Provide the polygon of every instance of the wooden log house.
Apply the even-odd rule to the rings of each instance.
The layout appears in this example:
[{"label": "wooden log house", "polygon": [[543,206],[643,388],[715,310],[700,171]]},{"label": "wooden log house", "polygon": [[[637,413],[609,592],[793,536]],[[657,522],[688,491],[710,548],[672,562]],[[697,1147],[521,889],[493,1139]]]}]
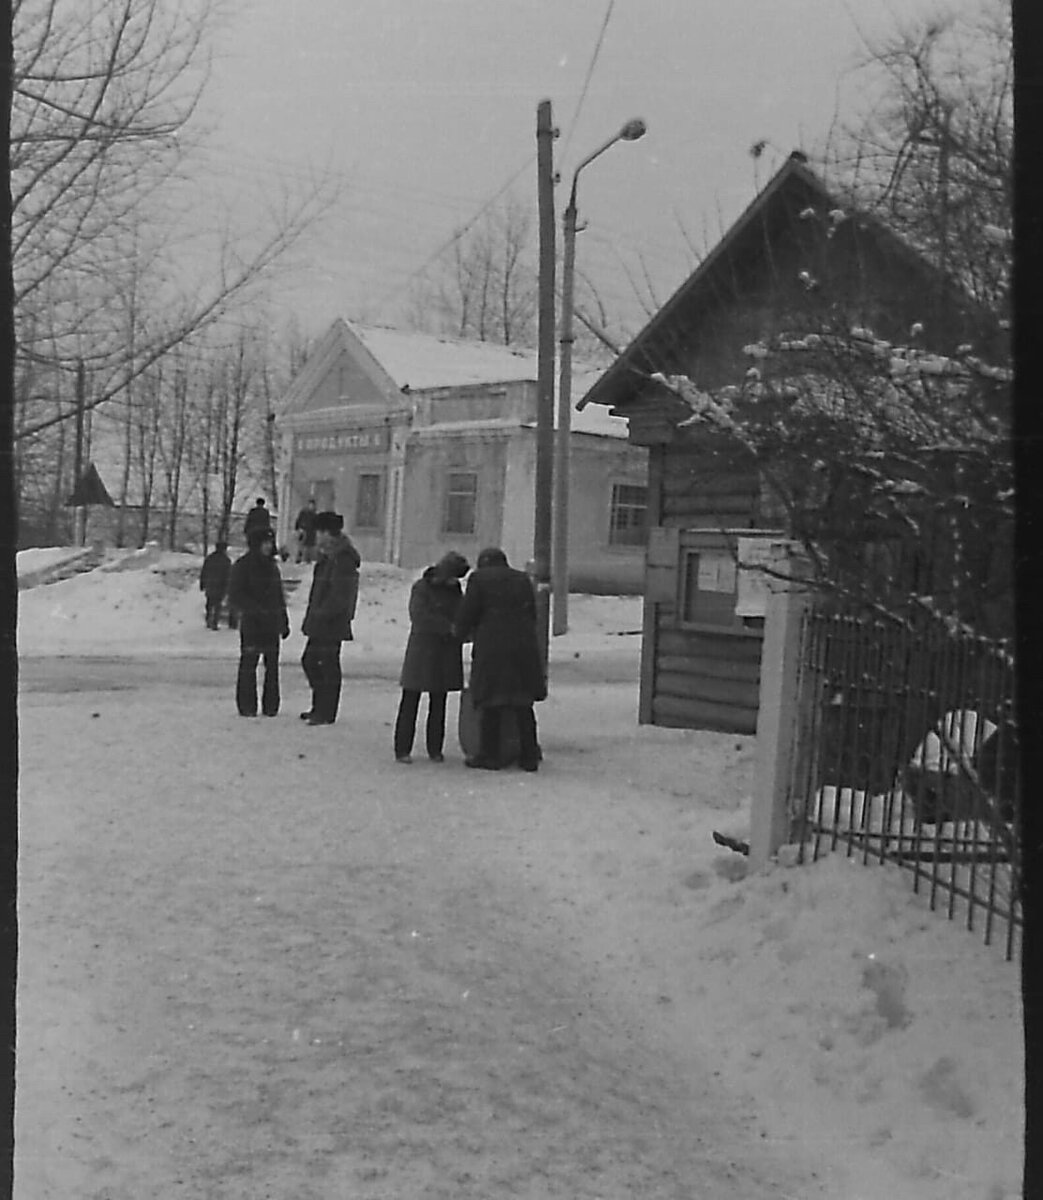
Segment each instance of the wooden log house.
[{"label": "wooden log house", "polygon": [[648,448],[648,526],[639,707],[640,723],[750,733],[756,732],[763,619],[763,576],[737,570],[736,563],[768,554],[770,545],[788,534],[786,517],[748,453],[736,442],[701,425],[678,427],[691,410],[654,376],[685,375],[705,392],[741,382],[751,363],[742,348],[782,332],[822,330],[827,323],[868,327],[879,337],[903,344],[914,324],[922,328],[924,348],[951,354],[960,342],[981,345],[982,313],[925,259],[878,220],[848,209],[807,166],[805,155],[795,152],[694,272],[585,395],[578,406],[603,405],[627,420],[631,443]]}]

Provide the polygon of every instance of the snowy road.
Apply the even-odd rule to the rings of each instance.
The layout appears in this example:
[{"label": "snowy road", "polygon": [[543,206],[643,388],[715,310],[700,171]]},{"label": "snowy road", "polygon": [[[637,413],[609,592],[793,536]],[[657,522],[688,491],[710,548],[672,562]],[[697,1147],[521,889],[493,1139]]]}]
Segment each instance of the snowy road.
[{"label": "snowy road", "polygon": [[[19,661],[20,685],[23,691],[58,693],[72,691],[141,689],[176,686],[229,688],[234,675],[238,642],[235,634],[229,634],[220,641],[214,656],[177,654],[166,657],[99,655],[22,656]],[[631,683],[636,697],[634,647],[621,639],[617,653],[600,653],[595,661],[581,656],[553,662],[551,687],[580,683]],[[402,655],[353,661],[350,646],[342,656],[347,687],[354,679],[369,682],[380,680],[396,685]],[[297,640],[282,654],[282,675],[288,687],[300,682],[302,675],[299,663],[300,645]]]},{"label": "snowy road", "polygon": [[22,940],[17,1177],[18,1200],[57,1197],[371,1200],[537,1198],[806,1198],[839,1194],[798,1147],[768,1141],[752,1098],[730,1092],[713,1067],[712,1030],[701,1027],[697,996],[683,993],[670,947],[688,896],[687,785],[664,767],[637,778],[631,760],[633,685],[600,688],[595,728],[584,685],[559,685],[540,713],[547,761],[539,776],[467,772],[453,745],[446,765],[397,766],[388,752],[395,694],[388,682],[347,681],[342,724],[307,730],[295,720],[301,684],[289,682],[285,718],[242,722],[214,686],[228,680],[229,663],[69,661],[23,663]]}]

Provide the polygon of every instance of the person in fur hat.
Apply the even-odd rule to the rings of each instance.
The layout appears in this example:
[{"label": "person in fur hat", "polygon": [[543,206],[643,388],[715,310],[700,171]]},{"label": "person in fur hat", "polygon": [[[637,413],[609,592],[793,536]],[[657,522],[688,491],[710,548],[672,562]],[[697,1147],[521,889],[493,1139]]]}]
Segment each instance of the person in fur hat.
[{"label": "person in fur hat", "polygon": [[280,708],[279,644],[290,632],[281,575],[275,559],[275,534],[270,528],[257,528],[248,535],[248,550],[232,566],[229,584],[229,603],[238,613],[240,636],[240,656],[236,692],[237,709],[242,717],[255,717],[258,711],[257,669],[263,659],[264,677],[261,699],[261,710],[264,716],[275,717]]},{"label": "person in fur hat", "polygon": [[307,640],[301,662],[312,691],[312,706],[300,717],[312,726],[333,724],[337,716],[342,683],[340,655],[342,641],[353,639],[352,625],[358,597],[360,554],[343,531],[343,517],[331,510],[316,513],[314,524],[317,555],[307,609],[302,628]]}]

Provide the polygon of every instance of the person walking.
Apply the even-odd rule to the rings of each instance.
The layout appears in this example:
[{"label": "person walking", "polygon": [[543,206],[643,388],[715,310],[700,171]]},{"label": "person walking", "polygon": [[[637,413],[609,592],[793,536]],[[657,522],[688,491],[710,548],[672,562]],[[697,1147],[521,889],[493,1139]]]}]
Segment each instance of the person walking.
[{"label": "person walking", "polygon": [[295,524],[295,529],[297,541],[296,563],[310,563],[314,557],[315,537],[314,521],[316,516],[316,502],[314,498],[310,498],[298,514]]},{"label": "person walking", "polygon": [[232,564],[227,551],[227,542],[217,541],[213,551],[205,557],[200,571],[199,584],[200,589],[205,595],[205,620],[207,628],[217,631],[221,608],[228,590],[229,578]]},{"label": "person walking", "polygon": [[461,690],[463,685],[462,646],[453,634],[453,624],[462,599],[460,580],[470,568],[467,558],[451,550],[434,565],[427,568],[411,589],[408,611],[411,624],[400,676],[401,697],[394,729],[394,755],[399,763],[410,763],[421,696],[428,693],[428,706],[425,743],[429,760],[443,762],[447,693]]},{"label": "person walking", "polygon": [[280,707],[279,666],[279,641],[288,637],[290,631],[284,593],[279,568],[275,560],[275,534],[270,528],[252,530],[248,536],[248,551],[232,566],[229,590],[229,602],[238,614],[240,637],[240,658],[237,678],[236,699],[239,715],[253,718],[258,712],[257,669],[263,659],[264,677],[261,699],[261,711],[265,717],[276,717]]},{"label": "person walking", "polygon": [[248,538],[252,530],[271,529],[271,515],[262,496],[255,501],[254,507],[248,511],[244,524],[244,535]]},{"label": "person walking", "polygon": [[499,548],[487,548],[478,555],[476,570],[470,576],[454,629],[461,642],[473,639],[470,684],[471,697],[479,713],[479,753],[465,760],[468,767],[498,770],[504,765],[499,750],[504,711],[513,710],[517,723],[519,743],[519,766],[530,772],[537,771],[541,757],[533,704],[547,696],[546,679],[537,637],[536,598],[531,579],[525,572],[510,567],[505,553]]},{"label": "person walking", "polygon": [[331,510],[316,513],[314,524],[317,555],[307,609],[302,629],[308,640],[301,661],[312,692],[311,708],[300,716],[312,726],[334,724],[337,715],[342,681],[340,658],[341,642],[353,639],[352,626],[358,594],[360,555],[350,540],[343,532],[343,517]]}]

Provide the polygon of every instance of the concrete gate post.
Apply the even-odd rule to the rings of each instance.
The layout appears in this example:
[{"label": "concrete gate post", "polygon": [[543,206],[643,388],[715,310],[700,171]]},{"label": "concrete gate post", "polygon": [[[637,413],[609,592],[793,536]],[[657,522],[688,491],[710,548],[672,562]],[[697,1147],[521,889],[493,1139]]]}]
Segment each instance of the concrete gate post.
[{"label": "concrete gate post", "polygon": [[768,568],[764,634],[761,659],[755,779],[750,828],[750,860],[753,870],[762,869],[789,836],[788,792],[799,726],[802,623],[810,602],[807,559],[797,544],[782,542],[773,547]]}]

